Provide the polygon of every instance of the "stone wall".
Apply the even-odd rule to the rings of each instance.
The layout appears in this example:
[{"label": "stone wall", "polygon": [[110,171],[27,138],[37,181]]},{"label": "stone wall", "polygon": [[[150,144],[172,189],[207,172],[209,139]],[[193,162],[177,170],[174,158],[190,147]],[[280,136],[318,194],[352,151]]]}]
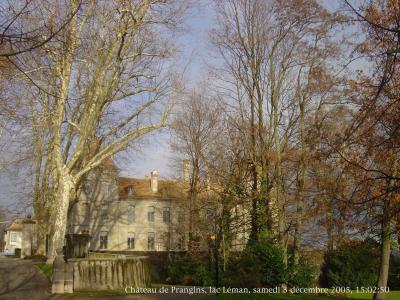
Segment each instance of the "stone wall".
[{"label": "stone wall", "polygon": [[116,254],[104,252],[95,252],[89,251],[88,254],[88,258],[91,259],[117,259],[119,258],[124,259],[127,257],[132,256],[119,253],[114,253]]},{"label": "stone wall", "polygon": [[104,255],[108,254],[115,255],[124,255],[129,256],[140,257],[144,256],[147,257],[150,265],[150,273],[152,274],[152,278],[153,282],[159,283],[164,282],[168,276],[168,266],[171,261],[175,258],[180,257],[187,255],[187,253],[183,251],[182,252],[172,251],[167,252],[165,251],[108,251],[106,252],[89,252],[89,255],[95,253],[95,255],[104,254]]},{"label": "stone wall", "polygon": [[[68,229],[68,234],[80,234],[87,232],[91,237],[88,244],[88,249],[94,251],[106,250],[113,251],[144,251],[153,250],[148,248],[148,241],[150,233],[154,235],[154,250],[159,251],[164,251],[173,250],[177,251],[187,249],[186,244],[188,237],[188,219],[187,204],[183,201],[175,199],[161,199],[149,197],[145,199],[128,199],[120,201],[99,201],[87,202],[81,201],[75,205],[71,213],[72,217]],[[107,249],[100,248],[100,236],[102,233],[107,235]],[[163,213],[165,209],[170,209],[170,222],[164,222]],[[128,238],[132,235],[134,238],[134,248],[128,249]],[[148,214],[150,207],[154,208],[154,221],[149,221]],[[127,214],[131,208],[131,215]]]},{"label": "stone wall", "polygon": [[58,255],[55,260],[53,265],[52,288],[52,293],[58,294],[67,293],[72,293],[73,291],[82,290],[88,291],[92,290],[96,291],[101,290],[123,290],[127,287],[149,287],[151,283],[149,262],[147,257],[130,257],[123,255],[117,255],[105,253],[90,253],[90,258],[74,259],[70,259],[65,263],[62,256]]},{"label": "stone wall", "polygon": [[[110,257],[100,258],[95,258],[71,260],[74,264],[73,272],[74,284],[74,291],[79,290],[98,290],[123,289],[127,286],[138,287],[146,287],[150,286],[150,271],[148,259],[145,257],[125,257],[118,255],[118,257]],[[97,255],[91,253],[92,257]]]}]

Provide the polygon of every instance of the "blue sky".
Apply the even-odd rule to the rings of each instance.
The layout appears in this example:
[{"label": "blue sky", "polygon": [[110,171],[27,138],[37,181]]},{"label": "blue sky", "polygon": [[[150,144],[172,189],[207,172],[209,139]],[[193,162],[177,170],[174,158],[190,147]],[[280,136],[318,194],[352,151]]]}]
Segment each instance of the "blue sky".
[{"label": "blue sky", "polygon": [[[206,62],[211,60],[209,53],[211,52],[208,37],[208,33],[214,21],[215,17],[212,0],[199,0],[193,2],[194,4],[186,18],[184,28],[189,28],[181,33],[176,41],[179,51],[177,60],[178,69],[184,71],[185,84],[189,87],[197,86],[196,84],[206,79],[206,72],[205,68]],[[121,171],[121,175],[126,176],[142,178],[152,170],[158,170],[160,178],[172,178],[177,175],[176,170],[171,166],[173,154],[169,146],[169,137],[168,128],[145,138],[138,151],[129,151],[118,156],[117,163]],[[8,205],[15,202],[18,197],[19,192],[18,187],[15,183],[17,179],[10,175],[0,172],[0,205]],[[338,0],[334,1],[322,0],[323,5],[330,9],[335,9],[342,1]]]},{"label": "blue sky", "polygon": [[[215,15],[212,0],[197,0],[187,16],[185,24],[188,28],[177,42],[178,48],[183,50],[179,55],[180,70],[185,69],[184,77],[188,87],[195,86],[202,81],[206,80],[207,75],[205,65],[210,62],[210,54],[211,50],[209,40],[209,31],[215,20]],[[142,177],[146,174],[155,169],[158,171],[160,177],[175,177],[175,171],[170,165],[173,154],[169,146],[169,138],[168,130],[153,135],[147,139],[146,143],[139,152],[132,152],[122,155],[130,158],[119,164],[123,175],[135,177]],[[329,9],[333,10],[338,8],[338,5],[343,1],[339,0],[332,1],[330,0],[322,0],[323,5]]]},{"label": "blue sky", "polygon": [[[208,32],[214,20],[214,15],[212,5],[212,1],[208,0],[197,1],[195,7],[191,8],[185,21],[188,29],[184,31],[180,38],[176,42],[179,50],[178,57],[179,65],[178,69],[184,72],[185,83],[188,88],[205,79],[206,71],[204,68],[204,63],[207,59],[209,51]],[[149,174],[151,170],[157,169],[160,178],[170,178],[176,176],[176,172],[171,166],[173,154],[169,146],[169,137],[168,128],[146,138],[139,151],[132,151],[122,154],[122,158],[117,160],[122,174],[123,175],[142,178],[145,174]]]},{"label": "blue sky", "polygon": [[[185,70],[184,75],[185,81],[188,86],[192,86],[204,78],[203,61],[207,59],[208,45],[208,32],[214,17],[212,7],[212,2],[209,0],[194,1],[194,5],[190,10],[185,20],[184,30],[176,41],[179,51],[177,56],[178,66],[178,70]],[[128,151],[119,155],[116,160],[123,176],[142,178],[152,170],[158,170],[160,178],[169,178],[173,177],[177,174],[171,166],[172,155],[169,145],[169,133],[167,128],[157,133],[154,133],[144,139],[138,151]],[[2,172],[0,169],[0,206],[7,207],[9,206],[14,207],[22,192],[17,183],[19,180],[16,175],[9,172]],[[19,211],[23,211],[23,205],[18,205]]]}]

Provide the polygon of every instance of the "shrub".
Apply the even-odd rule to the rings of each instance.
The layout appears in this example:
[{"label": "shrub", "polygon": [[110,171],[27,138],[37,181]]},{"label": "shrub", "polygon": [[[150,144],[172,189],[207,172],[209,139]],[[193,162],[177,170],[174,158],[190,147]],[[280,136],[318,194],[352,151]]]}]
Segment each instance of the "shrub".
[{"label": "shrub", "polygon": [[156,283],[157,283],[161,282],[161,278],[159,272],[154,268],[150,268],[150,272],[151,282]]},{"label": "shrub", "polygon": [[213,275],[202,260],[194,260],[189,257],[177,257],[169,264],[168,268],[168,272],[169,282],[173,284],[206,286],[212,285],[213,281]]},{"label": "shrub", "polygon": [[253,288],[254,287],[274,287],[286,281],[286,269],[283,260],[283,252],[280,247],[271,241],[267,240],[262,240],[260,241],[255,241],[249,244],[240,258],[231,262],[227,273],[224,278],[224,284],[233,286]]},{"label": "shrub", "polygon": [[191,267],[191,263],[186,258],[182,257],[175,257],[168,266],[168,276],[172,284],[185,284],[187,280],[187,276],[190,272]]},{"label": "shrub", "polygon": [[209,286],[213,285],[213,278],[212,274],[209,270],[204,264],[199,264],[195,269],[195,271],[192,277],[192,284],[200,286]]},{"label": "shrub", "polygon": [[309,262],[305,257],[301,256],[299,260],[299,264],[296,266],[290,265],[288,272],[288,282],[289,286],[306,287],[310,287],[315,286],[316,275],[317,273],[317,268],[309,263]]},{"label": "shrub", "polygon": [[320,279],[321,284],[326,287],[342,286],[354,289],[361,286],[375,286],[377,279],[377,273],[379,260],[377,250],[377,245],[374,241],[368,240],[364,242],[354,242],[343,245],[335,251],[330,252],[325,255],[324,262]]},{"label": "shrub", "polygon": [[388,285],[391,290],[400,290],[400,255],[392,255],[390,261],[389,276],[388,281]]}]

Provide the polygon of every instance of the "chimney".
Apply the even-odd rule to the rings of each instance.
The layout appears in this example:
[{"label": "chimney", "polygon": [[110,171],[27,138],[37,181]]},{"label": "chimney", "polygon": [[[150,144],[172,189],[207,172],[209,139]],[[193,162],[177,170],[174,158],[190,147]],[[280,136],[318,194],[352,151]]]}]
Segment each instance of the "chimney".
[{"label": "chimney", "polygon": [[156,170],[154,170],[149,174],[151,174],[150,179],[151,190],[153,193],[157,193],[158,191],[158,174]]},{"label": "chimney", "polygon": [[190,164],[189,160],[185,159],[184,161],[183,159],[183,180],[184,182],[188,182],[189,180],[190,174],[189,176],[190,172]]}]

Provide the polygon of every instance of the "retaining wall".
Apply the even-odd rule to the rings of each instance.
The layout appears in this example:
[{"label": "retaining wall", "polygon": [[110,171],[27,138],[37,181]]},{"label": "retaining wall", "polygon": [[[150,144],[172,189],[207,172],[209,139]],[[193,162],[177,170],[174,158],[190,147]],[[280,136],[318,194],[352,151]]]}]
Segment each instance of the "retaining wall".
[{"label": "retaining wall", "polygon": [[100,290],[123,289],[127,286],[138,287],[148,287],[150,284],[150,275],[149,266],[147,258],[142,257],[138,258],[128,257],[121,257],[117,258],[92,258],[75,261],[73,270],[74,286],[74,290]]},{"label": "retaining wall", "polygon": [[126,287],[149,287],[151,283],[149,261],[147,257],[133,257],[122,255],[118,255],[98,253],[91,253],[88,258],[80,259],[69,259],[67,264],[64,262],[62,256],[57,256],[54,265],[54,269],[52,281],[52,293],[66,293],[78,290],[122,290]]}]

